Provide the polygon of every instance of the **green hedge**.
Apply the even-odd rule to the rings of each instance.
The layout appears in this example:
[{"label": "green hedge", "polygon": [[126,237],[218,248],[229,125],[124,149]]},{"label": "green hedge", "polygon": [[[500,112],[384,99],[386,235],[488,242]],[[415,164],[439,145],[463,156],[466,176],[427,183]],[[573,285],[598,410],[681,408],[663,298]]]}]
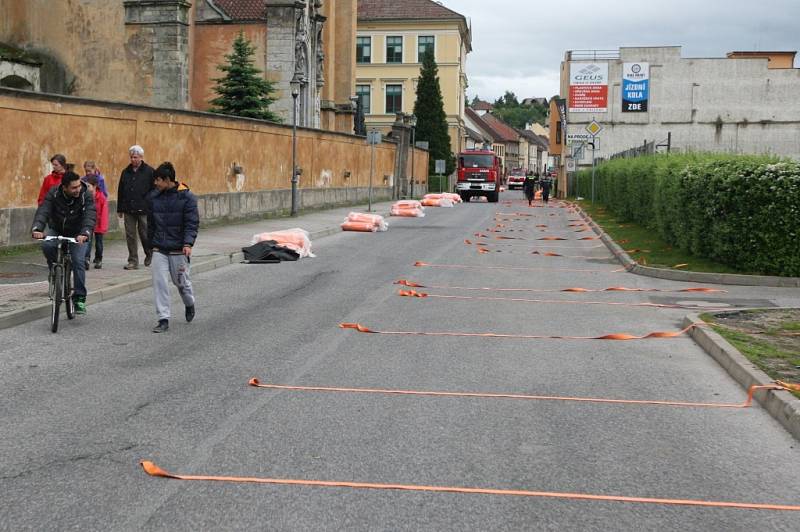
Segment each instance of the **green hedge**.
[{"label": "green hedge", "polygon": [[[682,154],[678,155],[659,155],[627,159],[615,159],[597,166],[595,178],[595,199],[621,218],[654,230],[666,241],[697,256],[703,256],[747,272],[787,276],[800,276],[800,163],[764,156],[745,156],[714,154]],[[591,199],[591,170],[578,172],[576,195]]]}]

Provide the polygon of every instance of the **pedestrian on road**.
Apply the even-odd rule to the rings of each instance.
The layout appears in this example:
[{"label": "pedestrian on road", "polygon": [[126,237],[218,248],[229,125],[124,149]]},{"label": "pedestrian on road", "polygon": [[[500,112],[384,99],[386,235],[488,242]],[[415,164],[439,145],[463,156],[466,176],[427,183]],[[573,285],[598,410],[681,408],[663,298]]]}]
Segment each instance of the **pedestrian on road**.
[{"label": "pedestrian on road", "polygon": [[42,183],[37,200],[37,205],[41,206],[44,201],[45,197],[51,188],[60,186],[67,164],[65,155],[60,154],[56,154],[51,157],[50,161],[52,168],[51,173],[45,177]]},{"label": "pedestrian on road", "polygon": [[545,205],[548,204],[550,192],[552,185],[552,180],[548,177],[546,177],[541,181],[542,199]]},{"label": "pedestrian on road", "polygon": [[528,174],[523,184],[523,191],[526,199],[527,199],[529,206],[532,206],[533,199],[534,199],[536,182],[534,175]]},{"label": "pedestrian on road", "polygon": [[104,236],[108,229],[108,207],[106,197],[99,187],[99,176],[94,174],[90,174],[85,177],[84,181],[89,191],[93,196],[96,210],[96,223],[94,228],[93,235],[88,242],[86,247],[85,268],[88,269],[91,257],[92,239],[94,240],[95,248],[94,268],[98,269],[102,268],[102,263],[104,243]]},{"label": "pedestrian on road", "polygon": [[[37,209],[32,227],[32,238],[41,240],[45,236],[65,236],[77,239],[77,244],[69,243],[71,256],[74,257],[73,264],[74,285],[73,298],[77,314],[86,314],[86,294],[84,261],[86,244],[96,224],[96,214],[93,196],[89,192],[87,187],[76,173],[70,171],[63,174],[61,185],[51,188],[45,197],[43,202]],[[42,250],[50,267],[55,262],[60,242],[56,240],[42,242]]]},{"label": "pedestrian on road", "polygon": [[197,235],[199,223],[199,215],[196,198],[186,185],[177,181],[173,165],[169,162],[164,162],[155,171],[155,188],[149,196],[148,223],[148,241],[152,247],[152,274],[156,311],[159,323],[153,329],[154,333],[166,332],[169,328],[170,306],[169,279],[176,286],[185,306],[185,320],[190,323],[195,315],[195,301],[190,276],[190,258]]},{"label": "pedestrian on road", "polygon": [[95,162],[91,160],[84,161],[84,175],[82,179],[85,183],[89,176],[93,175],[97,176],[98,184],[97,182],[97,187],[104,195],[107,199],[108,194],[104,177],[100,171],[97,167]]},{"label": "pedestrian on road", "polygon": [[128,259],[124,269],[129,270],[138,269],[138,250],[137,233],[145,253],[144,266],[150,266],[152,258],[149,246],[147,242],[147,198],[153,188],[153,168],[143,161],[144,150],[140,145],[134,145],[129,148],[130,164],[122,171],[118,187],[117,206],[117,214],[119,219],[124,219],[125,234],[128,251]]}]

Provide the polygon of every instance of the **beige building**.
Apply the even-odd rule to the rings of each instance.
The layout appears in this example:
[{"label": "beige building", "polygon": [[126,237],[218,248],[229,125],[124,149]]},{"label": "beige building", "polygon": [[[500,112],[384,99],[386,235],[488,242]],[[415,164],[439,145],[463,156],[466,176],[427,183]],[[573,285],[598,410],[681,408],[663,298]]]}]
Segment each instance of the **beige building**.
[{"label": "beige building", "polygon": [[466,58],[471,49],[471,30],[464,16],[431,0],[359,0],[356,42],[356,95],[361,99],[367,129],[378,128],[385,133],[389,132],[398,112],[412,114],[416,98],[416,88],[420,72],[422,55],[429,46],[434,52],[451,140],[452,152],[457,153],[465,148],[467,136],[464,117],[465,99],[467,85]]}]

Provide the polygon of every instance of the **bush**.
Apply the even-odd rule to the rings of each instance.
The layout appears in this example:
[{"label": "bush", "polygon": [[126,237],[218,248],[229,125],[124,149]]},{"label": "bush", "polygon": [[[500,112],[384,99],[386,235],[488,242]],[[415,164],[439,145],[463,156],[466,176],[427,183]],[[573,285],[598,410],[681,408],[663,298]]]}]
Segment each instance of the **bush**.
[{"label": "bush", "polygon": [[[743,271],[784,276],[800,276],[800,163],[764,156],[745,156],[714,154],[682,154],[678,155],[659,155],[629,159],[615,159],[597,166],[595,180],[596,200],[605,205],[617,216],[656,231],[665,241],[695,255],[709,258]],[[577,195],[591,198],[591,171],[584,170],[577,174]]]}]

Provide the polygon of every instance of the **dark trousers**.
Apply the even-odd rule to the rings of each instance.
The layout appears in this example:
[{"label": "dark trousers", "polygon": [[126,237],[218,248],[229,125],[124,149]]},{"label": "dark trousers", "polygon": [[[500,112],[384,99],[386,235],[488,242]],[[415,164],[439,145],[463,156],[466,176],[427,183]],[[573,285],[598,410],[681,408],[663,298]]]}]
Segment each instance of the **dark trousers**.
[{"label": "dark trousers", "polygon": [[94,262],[102,262],[103,257],[104,241],[104,234],[100,234],[94,233],[91,240],[87,241],[85,261],[90,261],[91,257],[92,241],[94,241],[95,249],[95,257]]},{"label": "dark trousers", "polygon": [[[74,295],[85,297],[87,292],[85,284],[85,257],[87,244],[75,244],[69,243],[70,251],[72,258],[72,266],[74,278]],[[54,240],[42,242],[42,250],[49,266],[57,260],[57,254],[60,241]],[[46,234],[54,237],[57,233],[49,229]]]},{"label": "dark trousers", "polygon": [[138,214],[124,213],[124,221],[126,241],[128,250],[128,264],[138,264],[138,241],[142,241],[142,246],[146,256],[148,256],[147,233],[147,216],[144,214]]}]

